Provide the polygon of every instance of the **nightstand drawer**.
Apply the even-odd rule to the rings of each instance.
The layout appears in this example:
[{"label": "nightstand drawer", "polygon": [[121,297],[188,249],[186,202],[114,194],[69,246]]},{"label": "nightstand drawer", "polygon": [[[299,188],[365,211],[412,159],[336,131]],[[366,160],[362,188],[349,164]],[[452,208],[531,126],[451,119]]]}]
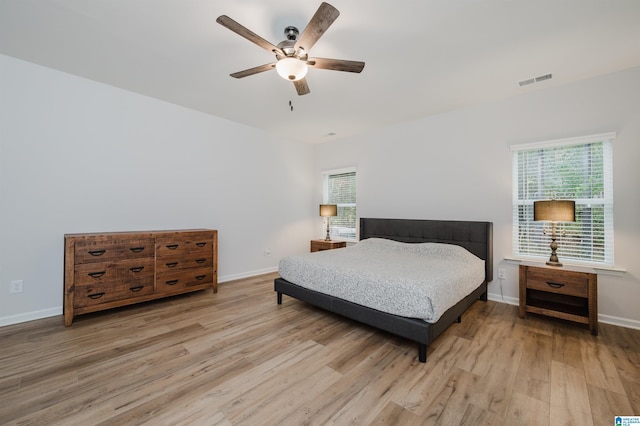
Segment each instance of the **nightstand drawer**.
[{"label": "nightstand drawer", "polygon": [[558,294],[562,294],[581,297],[588,297],[588,275],[584,273],[569,271],[555,271],[537,268],[529,268],[527,272],[527,281],[526,288],[533,289]]},{"label": "nightstand drawer", "polygon": [[310,251],[313,252],[342,248],[346,247],[346,241],[338,241],[332,240],[328,241],[324,240],[311,240],[310,245]]}]

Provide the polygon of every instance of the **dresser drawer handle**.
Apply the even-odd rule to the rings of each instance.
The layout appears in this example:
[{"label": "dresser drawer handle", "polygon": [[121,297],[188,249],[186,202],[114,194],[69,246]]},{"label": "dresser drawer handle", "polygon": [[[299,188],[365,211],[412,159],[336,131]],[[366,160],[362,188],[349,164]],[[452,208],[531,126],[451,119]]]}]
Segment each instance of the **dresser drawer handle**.
[{"label": "dresser drawer handle", "polygon": [[173,285],[177,284],[179,280],[175,279],[175,280],[166,281],[166,284],[169,285]]},{"label": "dresser drawer handle", "polygon": [[166,266],[169,268],[173,268],[177,266],[178,264],[178,262],[169,262],[171,263],[166,263]]},{"label": "dresser drawer handle", "polygon": [[549,281],[547,281],[547,283],[550,287],[555,288],[561,288],[565,286],[565,284]]},{"label": "dresser drawer handle", "polygon": [[139,266],[137,267],[133,267],[129,268],[130,270],[131,271],[136,273],[142,271],[144,268],[144,266]]},{"label": "dresser drawer handle", "polygon": [[135,252],[133,253],[138,253],[143,251],[145,249],[144,245],[143,247],[134,247],[130,248],[130,251]]},{"label": "dresser drawer handle", "polygon": [[92,272],[88,273],[89,276],[93,278],[98,278],[103,276],[106,272],[107,271],[100,271],[98,272]]},{"label": "dresser drawer handle", "polygon": [[145,287],[141,285],[141,286],[130,287],[130,291],[134,292],[138,292],[142,290]]},{"label": "dresser drawer handle", "polygon": [[206,258],[198,258],[200,259],[196,259],[195,262],[199,264],[206,262]]},{"label": "dresser drawer handle", "polygon": [[207,243],[205,242],[197,242],[196,245],[198,247],[202,247],[206,246]]},{"label": "dresser drawer handle", "polygon": [[176,244],[169,244],[171,245],[166,245],[166,249],[167,248],[170,250],[175,250],[180,245]]},{"label": "dresser drawer handle", "polygon": [[105,252],[105,250],[95,250],[91,251],[88,251],[89,254],[93,256],[100,256],[104,254]]},{"label": "dresser drawer handle", "polygon": [[100,293],[89,294],[88,297],[91,299],[98,299],[102,297],[105,293],[104,292],[100,292]]},{"label": "dresser drawer handle", "polygon": [[206,278],[206,275],[201,275],[194,277],[198,280],[202,280]]}]

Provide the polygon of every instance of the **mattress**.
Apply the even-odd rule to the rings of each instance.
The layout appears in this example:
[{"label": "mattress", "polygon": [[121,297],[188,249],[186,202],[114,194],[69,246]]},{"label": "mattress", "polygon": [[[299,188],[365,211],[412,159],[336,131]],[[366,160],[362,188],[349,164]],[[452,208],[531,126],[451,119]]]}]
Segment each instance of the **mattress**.
[{"label": "mattress", "polygon": [[443,313],[482,284],[485,278],[484,261],[460,246],[440,243],[405,243],[379,238],[368,238],[346,248],[289,256],[279,260],[279,272],[281,277],[294,284],[394,315],[420,319],[432,323],[437,321]]}]

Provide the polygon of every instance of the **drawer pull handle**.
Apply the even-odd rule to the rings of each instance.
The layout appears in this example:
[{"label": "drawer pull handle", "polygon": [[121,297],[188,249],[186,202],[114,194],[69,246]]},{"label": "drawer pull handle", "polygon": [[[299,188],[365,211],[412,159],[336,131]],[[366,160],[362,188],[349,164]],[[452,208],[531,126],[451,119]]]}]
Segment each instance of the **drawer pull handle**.
[{"label": "drawer pull handle", "polygon": [[141,285],[141,286],[130,287],[130,291],[134,292],[138,292],[142,290],[145,287]]},{"label": "drawer pull handle", "polygon": [[102,297],[105,293],[104,292],[100,292],[100,293],[89,294],[88,297],[91,299],[98,299]]},{"label": "drawer pull handle", "polygon": [[137,267],[133,267],[129,268],[130,270],[131,271],[136,273],[142,271],[144,268],[144,266],[139,266]]},{"label": "drawer pull handle", "polygon": [[195,262],[199,264],[206,262],[206,258],[198,258],[200,259],[196,259]]},{"label": "drawer pull handle", "polygon": [[180,245],[176,244],[169,244],[171,245],[166,245],[166,249],[167,248],[170,250],[175,250]]},{"label": "drawer pull handle", "polygon": [[550,287],[555,288],[561,288],[565,286],[565,284],[553,282],[551,281],[547,281],[547,283]]},{"label": "drawer pull handle", "polygon": [[173,285],[177,284],[179,280],[175,279],[175,280],[166,281],[166,284],[169,285]]},{"label": "drawer pull handle", "polygon": [[206,278],[206,275],[199,275],[195,277],[197,280],[202,280]]},{"label": "drawer pull handle", "polygon": [[138,253],[143,251],[145,247],[144,246],[142,247],[134,247],[130,248],[130,252],[131,251],[135,253]]},{"label": "drawer pull handle", "polygon": [[105,252],[105,250],[95,250],[91,251],[88,251],[89,254],[93,256],[100,256],[104,254]]},{"label": "drawer pull handle", "polygon": [[169,263],[166,263],[166,266],[169,268],[173,268],[177,266],[178,264],[178,262],[173,262]]},{"label": "drawer pull handle", "polygon": [[107,271],[100,271],[98,272],[92,272],[88,273],[89,276],[93,278],[98,278],[103,276],[106,272]]},{"label": "drawer pull handle", "polygon": [[202,247],[206,246],[207,243],[205,242],[197,242],[196,245],[198,247]]}]

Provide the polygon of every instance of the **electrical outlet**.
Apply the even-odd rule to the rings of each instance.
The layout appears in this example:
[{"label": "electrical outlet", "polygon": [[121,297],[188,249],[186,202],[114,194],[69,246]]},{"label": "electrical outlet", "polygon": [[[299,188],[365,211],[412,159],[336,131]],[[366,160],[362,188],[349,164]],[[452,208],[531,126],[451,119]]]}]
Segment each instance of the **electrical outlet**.
[{"label": "electrical outlet", "polygon": [[270,256],[271,254],[271,250],[272,249],[268,248],[266,249],[265,249],[263,253],[264,253],[265,256]]},{"label": "electrical outlet", "polygon": [[505,280],[506,278],[506,270],[502,268],[499,268],[498,271],[498,279]]},{"label": "electrical outlet", "polygon": [[10,282],[10,286],[9,291],[11,293],[21,293],[23,290],[23,280],[14,280]]}]

